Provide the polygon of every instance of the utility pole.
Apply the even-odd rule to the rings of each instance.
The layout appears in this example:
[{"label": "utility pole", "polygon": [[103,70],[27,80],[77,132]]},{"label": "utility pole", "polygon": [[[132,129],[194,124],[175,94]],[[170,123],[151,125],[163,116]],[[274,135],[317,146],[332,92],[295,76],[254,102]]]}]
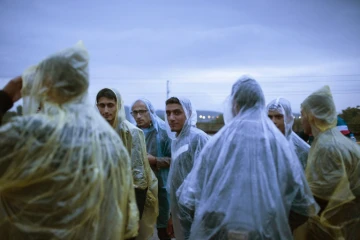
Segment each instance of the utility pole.
[{"label": "utility pole", "polygon": [[170,80],[167,80],[166,91],[166,101],[169,97],[170,89]]}]

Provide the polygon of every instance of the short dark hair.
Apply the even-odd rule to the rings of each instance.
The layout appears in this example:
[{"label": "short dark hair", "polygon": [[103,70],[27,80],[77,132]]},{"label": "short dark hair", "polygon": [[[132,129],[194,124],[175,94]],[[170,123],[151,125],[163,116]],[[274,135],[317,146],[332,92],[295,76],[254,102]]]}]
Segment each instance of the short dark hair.
[{"label": "short dark hair", "polygon": [[166,99],[166,105],[171,104],[177,104],[181,105],[181,104],[178,98],[174,97],[170,97],[167,101]]},{"label": "short dark hair", "polygon": [[101,90],[100,90],[97,95],[96,98],[97,103],[98,101],[101,97],[104,97],[110,99],[115,100],[116,103],[117,99],[117,98],[115,94],[111,89],[105,88]]}]

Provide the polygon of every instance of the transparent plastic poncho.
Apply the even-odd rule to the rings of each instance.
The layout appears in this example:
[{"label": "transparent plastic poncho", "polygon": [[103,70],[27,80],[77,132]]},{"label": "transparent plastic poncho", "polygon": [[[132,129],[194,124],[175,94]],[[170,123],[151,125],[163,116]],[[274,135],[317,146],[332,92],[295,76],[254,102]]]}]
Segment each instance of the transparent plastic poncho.
[{"label": "transparent plastic poncho", "polygon": [[310,219],[308,223],[308,234],[314,239],[358,239],[360,233],[360,147],[342,134],[336,127],[337,117],[335,106],[329,86],[325,86],[307,97],[301,105],[303,111],[310,123],[315,138],[311,146],[306,171],[306,176],[310,187],[315,197],[321,202],[327,202],[326,206],[322,210],[320,215]]},{"label": "transparent plastic poncho", "polygon": [[305,216],[314,215],[317,211],[317,207],[307,183],[301,166],[298,159],[281,132],[275,127],[266,114],[264,96],[259,84],[251,78],[242,78],[233,85],[232,92],[227,102],[227,108],[232,117],[227,116],[227,123],[205,146],[196,160],[193,169],[184,182],[182,189],[178,193],[181,214],[188,222],[192,222],[190,239],[292,239],[292,234],[289,226],[288,219],[290,210]]},{"label": "transparent plastic poncho", "polygon": [[89,83],[88,64],[89,57],[85,47],[81,43],[50,56],[44,60],[36,67],[32,67],[23,74],[24,116],[15,118],[9,123],[0,128],[0,225],[1,239],[110,239],[117,240],[136,236],[138,228],[138,213],[133,188],[130,159],[118,135],[88,102],[87,93]]},{"label": "transparent plastic poncho", "polygon": [[[169,136],[173,138],[171,149],[172,154],[172,158],[168,183],[168,190],[170,194],[170,204],[173,223],[176,239],[184,239],[188,237],[191,225],[188,223],[180,210],[176,193],[185,179],[192,169],[195,161],[208,140],[209,140],[209,136],[204,132],[196,127],[197,118],[197,114],[189,99],[180,97],[178,98],[186,116],[186,120],[180,133],[175,138],[170,131]],[[184,223],[179,221],[185,219]]]},{"label": "transparent plastic poncho", "polygon": [[289,141],[291,147],[295,150],[296,154],[302,165],[305,171],[308,155],[308,153],[310,149],[310,146],[297,135],[292,129],[292,127],[294,123],[294,116],[291,109],[291,105],[289,101],[285,99],[280,97],[271,101],[267,106],[267,112],[272,111],[276,112],[283,115],[284,118],[285,134],[286,139]]},{"label": "transparent plastic poncho", "polygon": [[145,137],[143,131],[127,120],[126,119],[124,102],[119,92],[115,89],[109,89],[113,91],[116,96],[117,107],[115,120],[113,124],[113,127],[120,136],[129,153],[131,159],[133,179],[135,188],[143,189],[147,189],[147,193],[144,210],[140,223],[139,236],[136,238],[140,240],[147,239],[153,235],[154,228],[158,214],[158,182],[156,177],[150,167],[147,156]]},{"label": "transparent plastic poncho", "polygon": [[[131,109],[136,102],[140,101],[144,103],[149,114],[151,119],[151,126],[146,129],[142,129],[144,133],[146,142],[146,149],[148,153],[156,157],[158,162],[161,161],[169,161],[171,157],[171,140],[168,135],[166,125],[162,119],[157,116],[155,109],[149,100],[142,98],[137,100],[132,104]],[[169,171],[169,167],[163,168],[164,167],[158,168],[156,166],[154,171],[156,176],[158,180],[158,191],[159,211],[159,215],[157,221],[157,228],[166,228],[168,223],[170,211],[170,207],[169,196],[166,188],[167,184],[168,177]],[[135,119],[132,120],[135,122]]]}]

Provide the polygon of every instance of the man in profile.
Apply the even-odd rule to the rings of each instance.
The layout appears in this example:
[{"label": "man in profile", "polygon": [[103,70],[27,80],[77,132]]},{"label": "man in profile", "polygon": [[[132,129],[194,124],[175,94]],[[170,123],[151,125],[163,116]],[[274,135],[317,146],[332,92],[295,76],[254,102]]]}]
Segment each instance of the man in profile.
[{"label": "man in profile", "polygon": [[301,104],[301,110],[302,122],[305,133],[314,135],[314,140],[309,151],[308,165],[305,172],[310,187],[316,200],[321,208],[319,214],[309,219],[307,223],[307,239],[345,239],[347,240],[358,239],[360,235],[360,147],[355,143],[341,133],[337,127],[337,114],[334,101],[329,86],[324,86],[307,97]]},{"label": "man in profile", "polygon": [[268,117],[270,118],[275,125],[284,135],[289,142],[291,147],[295,150],[297,156],[300,161],[303,168],[305,170],[309,151],[311,147],[297,135],[292,129],[294,122],[294,117],[291,108],[291,104],[287,99],[283,98],[278,98],[271,101],[267,106]]}]

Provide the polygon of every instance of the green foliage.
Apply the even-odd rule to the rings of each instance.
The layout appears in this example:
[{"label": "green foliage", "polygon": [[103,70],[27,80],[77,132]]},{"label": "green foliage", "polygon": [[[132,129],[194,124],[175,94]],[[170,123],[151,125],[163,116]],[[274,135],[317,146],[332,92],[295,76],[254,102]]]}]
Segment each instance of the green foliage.
[{"label": "green foliage", "polygon": [[352,132],[356,135],[360,135],[360,106],[356,106],[358,107],[349,107],[344,110],[342,110],[342,113],[338,115],[345,120],[350,131]]}]

